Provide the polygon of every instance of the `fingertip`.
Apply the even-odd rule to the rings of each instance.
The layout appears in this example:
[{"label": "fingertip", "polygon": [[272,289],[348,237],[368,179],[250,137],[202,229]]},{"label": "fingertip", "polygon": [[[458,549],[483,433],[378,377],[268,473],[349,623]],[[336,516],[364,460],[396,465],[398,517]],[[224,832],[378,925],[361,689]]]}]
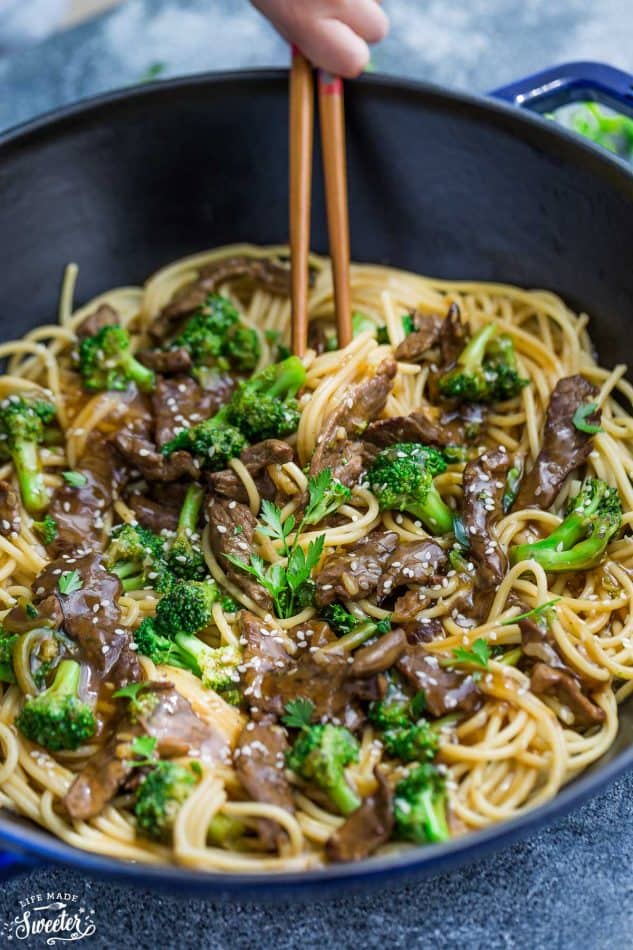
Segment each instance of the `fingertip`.
[{"label": "fingertip", "polygon": [[366,42],[356,35],[354,37],[355,42],[348,42],[340,54],[341,62],[340,68],[336,70],[337,74],[344,78],[350,79],[355,78],[361,74],[366,68],[370,60],[370,51]]},{"label": "fingertip", "polygon": [[372,1],[372,10],[371,15],[367,17],[366,27],[363,33],[363,38],[370,44],[376,44],[385,39],[389,32],[390,26],[389,18],[381,7],[373,0]]},{"label": "fingertip", "polygon": [[335,20],[329,20],[320,25],[320,29],[305,34],[304,53],[316,66],[332,74],[348,79],[357,77],[366,67],[371,57],[367,43],[342,22]]}]

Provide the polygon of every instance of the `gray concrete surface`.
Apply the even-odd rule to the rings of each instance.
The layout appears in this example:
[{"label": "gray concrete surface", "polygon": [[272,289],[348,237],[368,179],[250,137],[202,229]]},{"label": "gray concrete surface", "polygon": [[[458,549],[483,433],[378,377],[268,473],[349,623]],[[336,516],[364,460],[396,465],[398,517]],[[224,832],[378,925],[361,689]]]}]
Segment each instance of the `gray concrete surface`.
[{"label": "gray concrete surface", "polygon": [[[311,948],[315,947],[528,948],[600,950],[632,947],[631,920],[633,909],[633,776],[621,780],[573,815],[529,839],[462,870],[390,892],[308,906],[249,906],[177,899],[92,880],[69,869],[39,869],[2,886],[0,893],[0,944],[3,923],[11,920],[28,894],[58,890],[72,891],[95,910],[96,933],[84,942],[93,947],[150,948]],[[164,76],[221,68],[285,64],[285,46],[242,0],[131,0],[112,14],[0,61],[0,127],[7,127],[66,102],[137,81],[156,63]],[[394,22],[391,37],[374,55],[375,66],[382,71],[434,79],[443,83],[483,91],[558,61],[590,57],[633,70],[633,14],[629,0],[525,0],[520,5],[511,0],[384,0]],[[25,946],[46,946],[43,940],[32,937]]]}]

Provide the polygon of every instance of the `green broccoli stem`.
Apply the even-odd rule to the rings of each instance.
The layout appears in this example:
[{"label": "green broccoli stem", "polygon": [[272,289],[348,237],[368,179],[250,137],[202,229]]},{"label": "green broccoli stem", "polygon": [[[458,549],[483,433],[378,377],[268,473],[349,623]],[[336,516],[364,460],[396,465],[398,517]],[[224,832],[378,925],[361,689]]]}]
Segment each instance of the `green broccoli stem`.
[{"label": "green broccoli stem", "polygon": [[551,537],[545,540],[549,543],[539,542],[533,545],[528,544],[516,546],[510,550],[512,564],[531,559],[536,561],[547,572],[562,572],[586,570],[595,566],[599,561],[604,551],[605,545],[605,532],[598,526],[587,539],[576,544],[568,550],[562,550],[550,547]]},{"label": "green broccoli stem", "polygon": [[180,536],[188,537],[192,534],[196,533],[201,509],[204,498],[204,489],[196,483],[192,483],[187,490],[179,518],[177,529],[177,535]]},{"label": "green broccoli stem", "polygon": [[432,483],[423,502],[409,504],[406,509],[421,521],[425,527],[435,534],[448,534],[453,532],[455,514],[443,500],[437,488]]},{"label": "green broccoli stem", "polygon": [[339,783],[328,788],[328,795],[336,807],[342,815],[346,816],[357,810],[362,803],[360,798],[356,794],[343,778]]},{"label": "green broccoli stem", "polygon": [[321,653],[340,653],[354,650],[376,634],[377,628],[377,621],[368,621],[366,622],[360,622],[348,633],[342,636],[321,648]]},{"label": "green broccoli stem", "polygon": [[469,369],[480,366],[484,359],[488,345],[492,339],[496,336],[498,329],[497,324],[493,322],[485,326],[472,337],[459,356],[457,362],[458,365]]},{"label": "green broccoli stem", "polygon": [[295,356],[291,356],[279,364],[279,371],[272,385],[266,390],[268,395],[273,398],[278,396],[286,400],[294,397],[304,383],[305,379],[305,369],[301,360]]},{"label": "green broccoli stem", "polygon": [[506,666],[516,666],[520,660],[523,654],[522,648],[519,647],[509,650],[502,655],[493,658],[496,662]]},{"label": "green broccoli stem", "polygon": [[131,380],[135,382],[139,390],[146,392],[150,392],[154,389],[156,381],[155,373],[150,369],[144,366],[129,352],[125,352],[121,357],[121,365],[125,372]]},{"label": "green broccoli stem", "polygon": [[419,843],[446,841],[449,837],[449,831],[447,823],[445,795],[436,793],[433,789],[429,789],[421,793],[420,804],[419,806],[423,812],[424,816],[423,824],[425,836],[420,836]]},{"label": "green broccoli stem", "polygon": [[237,818],[220,813],[216,813],[210,823],[207,832],[207,840],[211,843],[217,846],[222,846],[226,844],[232,844],[236,838],[242,837],[246,829],[244,823]]},{"label": "green broccoli stem", "polygon": [[32,513],[40,511],[47,507],[49,500],[49,494],[44,483],[44,478],[41,466],[38,449],[35,442],[23,441],[13,447],[11,454],[14,462],[23,502],[27,510]]},{"label": "green broccoli stem", "polygon": [[81,665],[74,660],[64,659],[59,664],[56,670],[53,682],[46,692],[47,696],[51,698],[55,697],[57,698],[76,697],[78,692],[81,670]]},{"label": "green broccoli stem", "polygon": [[202,673],[204,657],[212,648],[194,635],[180,632],[174,636],[173,640],[180,649],[183,655],[185,660],[189,660],[197,675],[200,676]]}]

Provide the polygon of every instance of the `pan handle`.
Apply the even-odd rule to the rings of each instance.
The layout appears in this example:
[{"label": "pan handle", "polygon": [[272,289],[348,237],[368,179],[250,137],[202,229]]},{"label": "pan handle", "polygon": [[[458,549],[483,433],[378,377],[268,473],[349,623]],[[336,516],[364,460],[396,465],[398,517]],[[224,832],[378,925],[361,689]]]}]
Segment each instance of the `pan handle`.
[{"label": "pan handle", "polygon": [[622,113],[633,116],[633,75],[603,63],[589,61],[565,63],[548,69],[494,90],[491,95],[517,106],[527,108],[540,113],[552,111],[571,102],[580,101],[596,101],[613,108]]},{"label": "pan handle", "polygon": [[36,863],[26,856],[14,853],[0,851],[0,883],[10,880],[10,879],[32,870],[36,867]]}]

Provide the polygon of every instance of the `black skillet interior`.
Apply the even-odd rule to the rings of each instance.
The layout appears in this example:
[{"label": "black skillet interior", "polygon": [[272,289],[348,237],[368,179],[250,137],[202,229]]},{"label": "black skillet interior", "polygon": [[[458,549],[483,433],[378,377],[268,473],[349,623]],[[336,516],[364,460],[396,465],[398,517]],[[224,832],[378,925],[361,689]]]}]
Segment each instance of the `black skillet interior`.
[{"label": "black skillet interior", "polygon": [[[2,338],[12,338],[39,324],[53,322],[62,268],[71,259],[80,265],[79,298],[83,300],[110,287],[142,281],[156,268],[187,253],[238,241],[281,243],[287,238],[287,85],[281,72],[202,77],[133,90],[63,113],[55,122],[41,121],[0,141],[0,233],[2,237]],[[452,94],[430,87],[373,77],[347,86],[351,226],[354,259],[400,266],[441,277],[487,279],[548,288],[595,316],[591,332],[607,365],[628,357],[627,333],[633,298],[633,175],[622,166],[548,124],[491,102]],[[447,865],[523,828],[542,822],[576,795],[570,787],[561,800],[510,828],[493,830],[456,846],[412,852],[411,859],[384,860],[372,865],[378,875],[414,864],[418,871]],[[69,851],[14,820],[1,817],[0,837],[69,860]],[[320,174],[315,179],[312,244],[318,252],[327,248]],[[155,875],[165,885],[217,891],[220,882],[207,878],[185,884],[182,872],[170,868]],[[599,776],[633,761],[633,750],[616,761],[599,765],[581,787],[585,794],[600,782]],[[622,730],[610,758],[629,747],[633,733],[633,709],[624,710]],[[112,865],[74,852],[73,861],[92,871],[112,872]],[[325,878],[358,879],[359,870],[337,870]],[[128,873],[148,881],[142,868]]]}]

